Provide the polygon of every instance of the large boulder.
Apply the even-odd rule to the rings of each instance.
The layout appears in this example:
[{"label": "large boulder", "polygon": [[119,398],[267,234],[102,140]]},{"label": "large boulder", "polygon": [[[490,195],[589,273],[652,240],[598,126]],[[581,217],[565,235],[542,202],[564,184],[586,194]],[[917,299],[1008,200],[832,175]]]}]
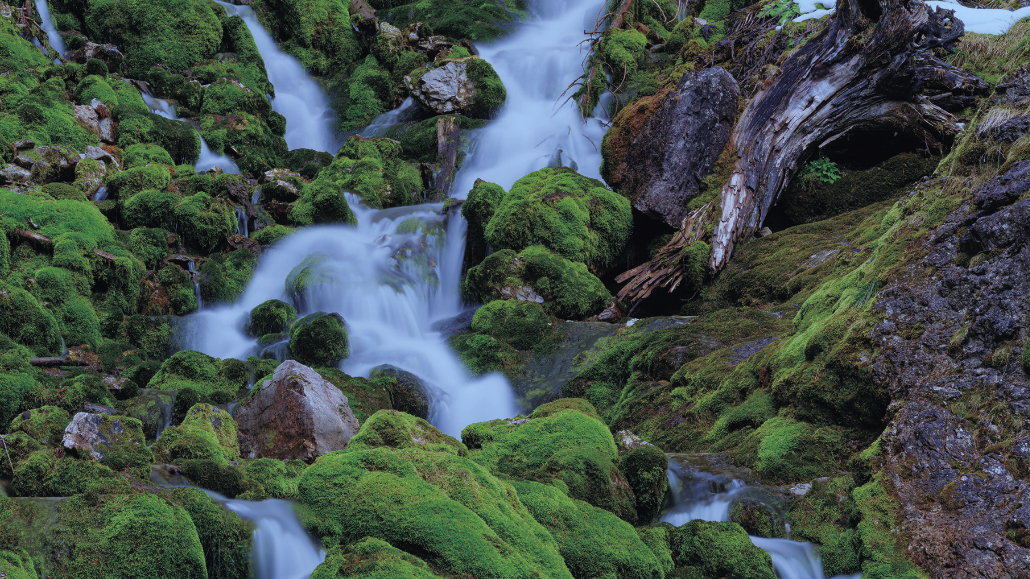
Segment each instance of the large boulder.
[{"label": "large boulder", "polygon": [[336,367],[349,353],[348,337],[343,318],[337,313],[316,312],[300,318],[289,327],[289,351],[300,363],[323,367]]},{"label": "large boulder", "polygon": [[639,101],[621,111],[614,120],[612,128],[605,135],[602,147],[603,161],[601,172],[607,182],[630,199],[635,209],[676,229],[680,227],[689,200],[698,195],[704,179],[708,176],[729,140],[737,108],[740,92],[736,82],[726,70],[714,66],[695,75],[686,74],[674,89]]},{"label": "large boulder", "polygon": [[468,57],[463,59],[447,61],[429,70],[420,69],[405,78],[405,82],[413,97],[422,105],[436,114],[447,114],[458,113],[474,118],[491,118],[505,102],[507,94],[502,82],[490,64],[484,60],[474,57]]},{"label": "large boulder", "polygon": [[145,478],[153,461],[153,453],[145,446],[146,440],[142,431],[142,424],[134,418],[97,413],[78,412],[65,430],[62,442],[65,449],[76,453],[83,458],[88,458],[106,465],[116,471],[127,470],[141,478]]},{"label": "large boulder", "polygon": [[238,409],[236,415],[239,431],[240,450],[244,458],[300,459],[310,463],[317,457],[333,451],[346,448],[352,436],[357,433],[359,425],[350,408],[346,396],[312,369],[292,360],[288,360],[275,369],[272,382],[267,381],[253,399]]}]

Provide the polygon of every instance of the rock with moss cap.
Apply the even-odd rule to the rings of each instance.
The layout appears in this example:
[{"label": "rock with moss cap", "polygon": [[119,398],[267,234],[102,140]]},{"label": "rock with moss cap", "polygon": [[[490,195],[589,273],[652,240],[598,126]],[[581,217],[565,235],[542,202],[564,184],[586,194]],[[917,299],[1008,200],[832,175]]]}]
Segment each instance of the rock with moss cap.
[{"label": "rock with moss cap", "polygon": [[72,419],[65,430],[62,442],[64,448],[77,454],[83,458],[90,458],[117,471],[127,470],[140,478],[147,478],[154,456],[146,446],[146,441],[142,431],[142,424],[136,419],[123,416],[112,416],[107,414],[79,412]]},{"label": "rock with moss cap", "polygon": [[318,457],[333,451],[346,448],[350,440],[358,431],[359,426],[348,405],[347,396],[312,369],[292,360],[288,360],[277,367],[270,382],[266,383],[253,398],[237,410],[236,417],[239,428],[240,453],[246,458],[260,458],[296,459],[312,462]]},{"label": "rock with moss cap", "polygon": [[240,458],[240,453],[236,422],[231,414],[216,406],[204,403],[199,403],[192,406],[178,426],[167,428],[153,446],[157,458],[163,462],[175,462],[179,460],[202,459],[214,460],[222,464],[227,464]]},{"label": "rock with moss cap", "polygon": [[478,265],[470,269],[462,281],[462,291],[465,298],[484,303],[497,299],[508,300],[534,301],[542,304],[546,312],[561,319],[576,320],[584,319],[602,311],[612,298],[604,284],[581,263],[572,262],[540,245],[533,245],[517,253],[509,248],[491,254]]},{"label": "rock with moss cap", "polygon": [[190,350],[183,350],[174,354],[162,363],[161,367],[149,381],[148,387],[160,390],[178,390],[190,389],[202,396],[213,396],[228,401],[243,393],[250,380],[249,372],[243,363],[235,359],[220,360],[202,353]]},{"label": "rock with moss cap", "polygon": [[65,429],[69,424],[71,417],[64,409],[54,406],[43,406],[43,407],[26,411],[18,415],[11,423],[10,432],[22,432],[44,446],[56,446],[62,443]]},{"label": "rock with moss cap", "polygon": [[587,178],[568,168],[541,169],[518,180],[504,198],[486,227],[485,234],[488,243],[494,250],[509,249],[519,251],[533,245],[542,245],[569,260],[581,261],[594,271],[603,271],[614,265],[631,233],[632,219],[630,204],[627,199],[609,190],[599,181]]},{"label": "rock with moss cap", "polygon": [[661,450],[651,444],[643,444],[631,450],[621,457],[620,468],[625,474],[635,497],[637,513],[637,520],[641,523],[648,523],[655,520],[660,510],[668,488],[667,472],[669,463],[668,458]]},{"label": "rock with moss cap", "polygon": [[323,285],[336,283],[339,279],[334,270],[329,265],[331,258],[328,254],[321,252],[312,252],[290,271],[285,280],[285,291],[295,308],[301,311],[305,310],[308,301],[307,296],[311,289]]},{"label": "rock with moss cap", "polygon": [[[636,522],[636,509],[632,490],[617,466],[618,454],[614,438],[604,423],[596,417],[596,411],[584,412],[568,406],[566,401],[541,405],[529,418],[501,419],[469,425],[462,432],[462,441],[469,448],[472,459],[496,472],[509,476],[552,484],[568,491],[568,495],[609,511],[629,522]],[[562,406],[555,413],[553,405]]]},{"label": "rock with moss cap", "polygon": [[415,556],[401,550],[380,539],[369,537],[352,544],[334,547],[326,556],[325,561],[312,572],[311,579],[361,578],[368,579],[380,578],[401,579],[436,579],[442,576],[435,574],[427,563]]},{"label": "rock with moss cap", "polygon": [[279,300],[272,299],[264,302],[253,309],[250,314],[250,321],[247,327],[248,333],[256,338],[269,334],[283,334],[297,315],[296,309],[291,305]]},{"label": "rock with moss cap", "polygon": [[382,365],[373,369],[369,375],[370,380],[380,379],[389,384],[390,404],[394,410],[402,412],[424,419],[429,419],[429,389],[425,382],[413,374],[390,365]]},{"label": "rock with moss cap", "polygon": [[443,452],[466,457],[469,451],[460,441],[442,433],[424,419],[394,410],[380,410],[371,416],[351,440],[348,448],[352,450],[364,450],[383,447],[398,449],[412,448],[435,452]]},{"label": "rock with moss cap", "polygon": [[728,579],[776,579],[770,555],[753,544],[744,529],[736,523],[693,520],[671,532],[670,543],[677,569],[693,567],[700,571],[702,577],[718,577]]},{"label": "rock with moss cap", "polygon": [[472,319],[471,330],[476,333],[490,336],[514,348],[521,350],[529,350],[553,337],[554,333],[553,320],[549,318],[541,305],[537,303],[511,300],[495,300],[478,309]]},{"label": "rock with moss cap", "polygon": [[503,84],[491,65],[478,57],[467,57],[461,59],[442,61],[430,70],[418,69],[405,79],[405,83],[412,96],[426,108],[437,114],[459,113],[474,118],[490,118],[500,109],[508,96]]},{"label": "rock with moss cap", "polygon": [[343,317],[336,313],[315,312],[297,320],[290,326],[289,337],[290,335],[289,349],[291,354],[298,362],[315,366],[336,367],[349,353],[348,337]]}]

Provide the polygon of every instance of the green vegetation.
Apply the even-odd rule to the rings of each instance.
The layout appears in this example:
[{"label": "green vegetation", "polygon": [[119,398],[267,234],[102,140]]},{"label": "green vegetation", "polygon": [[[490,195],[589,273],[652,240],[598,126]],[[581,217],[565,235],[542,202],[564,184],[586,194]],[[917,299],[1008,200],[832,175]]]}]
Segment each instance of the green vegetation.
[{"label": "green vegetation", "polygon": [[737,523],[725,523],[693,520],[670,532],[670,541],[673,557],[677,567],[694,567],[701,577],[720,577],[728,579],[776,579],[770,554],[752,544],[746,532]]},{"label": "green vegetation", "polygon": [[305,316],[293,322],[289,330],[290,341],[289,346],[291,355],[300,363],[310,366],[336,367],[349,353],[348,337],[343,318],[337,313],[316,312]]},{"label": "green vegetation", "polygon": [[216,393],[222,393],[231,400],[237,396],[240,390],[246,387],[250,378],[249,371],[239,360],[229,359],[223,361],[195,351],[184,350],[174,354],[163,362],[146,387],[162,390],[181,390],[190,389],[202,396],[209,396]]},{"label": "green vegetation", "polygon": [[638,522],[643,523],[653,521],[657,518],[668,488],[667,470],[669,461],[665,453],[655,446],[647,444],[636,447],[620,458],[620,470],[624,472],[635,497]]},{"label": "green vegetation", "polygon": [[268,300],[251,310],[248,331],[253,337],[260,337],[267,334],[284,334],[297,315],[296,308],[279,300]]},{"label": "green vegetation", "polygon": [[495,300],[476,311],[471,326],[473,332],[489,335],[516,349],[527,350],[548,340],[554,333],[551,320],[538,303],[509,300]]},{"label": "green vegetation", "polygon": [[209,460],[221,465],[226,465],[240,458],[236,423],[230,414],[217,407],[201,403],[191,407],[179,425],[165,429],[161,437],[153,446],[153,450],[159,461],[167,463],[195,460]]}]

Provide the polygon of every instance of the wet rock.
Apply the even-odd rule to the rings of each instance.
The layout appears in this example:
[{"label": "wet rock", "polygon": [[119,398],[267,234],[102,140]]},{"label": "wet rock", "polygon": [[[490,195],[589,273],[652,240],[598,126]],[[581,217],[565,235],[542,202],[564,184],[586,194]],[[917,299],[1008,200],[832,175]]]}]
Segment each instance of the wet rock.
[{"label": "wet rock", "polygon": [[786,530],[784,517],[776,513],[772,508],[761,501],[751,498],[744,498],[734,503],[730,509],[730,520],[742,526],[747,534],[767,538],[781,538],[786,537]]},{"label": "wet rock", "polygon": [[977,220],[962,239],[961,246],[968,253],[974,254],[980,251],[989,251],[1008,247],[1016,243],[1025,244],[1030,238],[1030,198],[995,213]]},{"label": "wet rock", "polygon": [[285,460],[299,459],[310,463],[319,456],[346,448],[351,437],[357,433],[359,426],[349,406],[346,396],[312,369],[292,360],[288,360],[276,368],[272,379],[247,403],[236,411],[241,455],[246,458],[273,458]]},{"label": "wet rock", "polygon": [[392,384],[389,388],[392,409],[404,412],[423,419],[429,419],[429,392],[426,384],[415,375],[390,365],[382,365],[373,369],[370,375],[370,380],[383,377],[391,379]]},{"label": "wet rock", "polygon": [[289,346],[291,355],[300,363],[328,367],[336,367],[349,353],[348,336],[343,318],[337,313],[314,312],[294,321],[289,330],[290,341]]},{"label": "wet rock", "polygon": [[[637,210],[678,230],[686,213],[687,202],[698,194],[703,179],[707,177],[729,140],[740,94],[739,88],[731,75],[720,67],[713,67],[694,75],[686,74],[674,90],[653,98],[661,101],[648,101],[653,112],[643,104],[626,108],[615,117],[612,129],[605,135],[603,175],[608,184],[629,198]],[[639,132],[634,133],[632,126],[640,126]],[[647,115],[641,124],[640,115]]]},{"label": "wet rock", "polygon": [[1015,201],[1030,188],[1030,160],[1024,160],[1013,165],[1005,174],[994,177],[974,194],[974,202],[977,208],[986,211],[994,211]]},{"label": "wet rock", "polygon": [[28,183],[31,178],[31,172],[23,168],[13,164],[9,164],[0,171],[0,185],[23,185]]},{"label": "wet rock", "polygon": [[114,44],[99,44],[91,42],[86,42],[83,46],[76,50],[70,51],[65,55],[68,60],[83,64],[88,60],[95,58],[100,60],[109,65],[118,64],[124,57]]},{"label": "wet rock", "polygon": [[148,471],[154,456],[145,445],[145,440],[139,421],[129,417],[87,412],[78,412],[65,430],[62,442],[64,448],[83,457],[89,457],[110,467],[114,470],[132,469],[139,476]]},{"label": "wet rock", "polygon": [[80,159],[79,155],[73,150],[65,147],[51,146],[42,146],[31,149],[19,150],[14,159],[14,163],[22,168],[30,171],[32,182],[43,183],[55,181],[72,181],[74,177],[74,168]]},{"label": "wet rock", "polygon": [[620,469],[624,474],[634,494],[638,522],[642,524],[656,520],[669,487],[667,475],[669,464],[668,458],[662,450],[647,443],[643,443],[632,449],[620,458]]},{"label": "wet rock", "polygon": [[112,144],[116,142],[114,123],[110,113],[105,105],[99,99],[93,99],[88,105],[74,105],[74,118],[77,123],[92,132],[102,141],[106,143]]},{"label": "wet rock", "polygon": [[116,158],[102,148],[90,145],[86,147],[84,154],[84,158],[93,159],[102,162],[108,167],[112,167],[116,170],[120,169],[120,164]]},{"label": "wet rock", "polygon": [[462,114],[475,118],[490,118],[503,104],[506,98],[506,92],[498,76],[489,63],[476,57],[469,57],[461,59],[447,61],[427,71],[420,68],[405,78],[405,84],[412,96],[423,106],[436,114]]}]

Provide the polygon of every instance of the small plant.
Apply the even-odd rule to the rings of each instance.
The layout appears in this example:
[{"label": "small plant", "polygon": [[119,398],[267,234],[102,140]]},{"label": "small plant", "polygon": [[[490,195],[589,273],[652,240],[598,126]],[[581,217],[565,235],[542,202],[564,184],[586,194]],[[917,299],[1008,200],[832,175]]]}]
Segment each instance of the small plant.
[{"label": "small plant", "polygon": [[837,164],[828,158],[821,157],[806,164],[802,172],[802,179],[809,182],[813,182],[817,181],[823,183],[832,184],[842,176],[841,172]]},{"label": "small plant", "polygon": [[761,14],[762,17],[777,17],[780,26],[784,25],[787,21],[801,15],[799,5],[792,0],[775,0],[768,4]]}]

